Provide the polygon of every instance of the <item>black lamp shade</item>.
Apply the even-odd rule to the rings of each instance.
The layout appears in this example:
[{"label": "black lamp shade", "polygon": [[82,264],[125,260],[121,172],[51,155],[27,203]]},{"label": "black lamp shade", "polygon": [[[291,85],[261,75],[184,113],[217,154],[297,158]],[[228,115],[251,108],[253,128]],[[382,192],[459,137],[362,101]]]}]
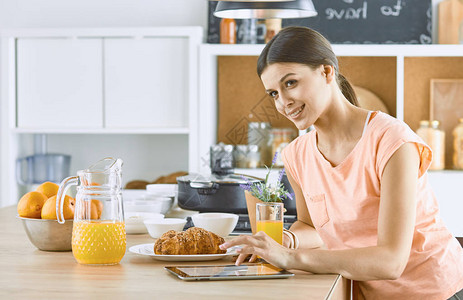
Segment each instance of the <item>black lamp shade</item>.
[{"label": "black lamp shade", "polygon": [[241,2],[219,1],[213,16],[220,18],[247,19],[268,19],[277,18],[281,19],[290,18],[303,18],[312,17],[318,15],[311,0],[294,0],[296,1],[274,2]]}]

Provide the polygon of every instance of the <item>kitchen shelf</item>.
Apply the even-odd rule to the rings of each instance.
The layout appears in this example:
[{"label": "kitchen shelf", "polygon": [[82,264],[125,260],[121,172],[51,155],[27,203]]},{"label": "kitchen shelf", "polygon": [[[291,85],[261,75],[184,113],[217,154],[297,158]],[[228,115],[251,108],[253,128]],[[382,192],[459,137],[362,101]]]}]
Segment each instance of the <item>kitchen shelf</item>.
[{"label": "kitchen shelf", "polygon": [[[354,78],[353,84],[367,88],[381,96],[389,110],[389,113],[399,119],[405,121],[414,131],[418,126],[419,120],[429,118],[429,108],[427,104],[429,97],[429,77],[450,78],[463,77],[463,71],[455,71],[456,69],[463,70],[463,45],[333,45],[333,50],[339,58],[341,72],[347,73],[347,78]],[[199,54],[200,67],[199,92],[199,132],[201,132],[199,144],[199,153],[201,157],[208,154],[209,146],[218,142],[219,133],[217,129],[219,105],[218,74],[220,60],[236,58],[254,64],[265,45],[235,45],[201,44]],[[243,86],[238,82],[243,78],[257,80],[255,73],[255,65],[246,68],[247,72],[254,72],[240,75],[227,82],[228,86],[238,87]],[[453,67],[445,68],[439,67],[440,63],[450,61]],[[199,171],[208,172],[208,166],[203,165]],[[424,70],[420,63],[424,63],[430,66]],[[257,93],[253,90],[248,93],[252,95]],[[413,92],[419,90],[419,96]],[[344,70],[342,65],[349,65]],[[243,119],[248,117],[243,115]]]},{"label": "kitchen shelf", "polygon": [[12,130],[13,133],[36,134],[97,134],[162,134],[171,134],[186,135],[190,133],[190,128],[136,128],[132,129],[128,128],[121,128],[101,129],[97,128],[93,129],[86,129],[82,128],[78,129],[72,128],[73,129],[62,128],[64,129],[48,128],[36,128],[32,129],[20,128],[16,128]]}]

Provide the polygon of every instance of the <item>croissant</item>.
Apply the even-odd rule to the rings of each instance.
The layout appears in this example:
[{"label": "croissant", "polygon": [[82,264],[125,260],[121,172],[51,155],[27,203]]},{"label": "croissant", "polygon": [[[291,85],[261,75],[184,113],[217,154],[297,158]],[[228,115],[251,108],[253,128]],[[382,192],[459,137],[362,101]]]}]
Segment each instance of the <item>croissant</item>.
[{"label": "croissant", "polygon": [[199,227],[191,227],[185,231],[179,232],[172,230],[165,233],[158,239],[156,241],[154,245],[154,253],[161,255],[184,255],[207,254],[221,254],[226,252],[226,250],[222,250],[218,247],[226,241],[223,238],[211,232]]}]

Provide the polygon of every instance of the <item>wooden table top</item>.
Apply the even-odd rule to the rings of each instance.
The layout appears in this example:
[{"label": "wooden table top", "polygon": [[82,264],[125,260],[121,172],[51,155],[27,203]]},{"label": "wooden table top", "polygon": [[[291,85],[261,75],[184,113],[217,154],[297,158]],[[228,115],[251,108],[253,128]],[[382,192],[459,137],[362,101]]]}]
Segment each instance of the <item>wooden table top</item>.
[{"label": "wooden table top", "polygon": [[208,262],[169,262],[159,261],[147,256],[137,255],[128,251],[129,247],[139,244],[154,243],[154,239],[147,235],[127,235],[127,251],[120,264],[112,266],[93,266],[81,265],[76,262],[71,252],[52,252],[40,251],[31,244],[25,232],[20,219],[16,218],[16,207],[11,206],[0,209],[0,299],[66,299],[70,298],[133,299],[238,299],[339,299],[332,294],[342,294],[335,291],[343,284],[340,276],[335,274],[319,275],[295,271],[296,276],[286,279],[250,280],[203,281],[185,282],[169,274],[163,267],[167,265],[218,265],[233,264],[231,258]]}]

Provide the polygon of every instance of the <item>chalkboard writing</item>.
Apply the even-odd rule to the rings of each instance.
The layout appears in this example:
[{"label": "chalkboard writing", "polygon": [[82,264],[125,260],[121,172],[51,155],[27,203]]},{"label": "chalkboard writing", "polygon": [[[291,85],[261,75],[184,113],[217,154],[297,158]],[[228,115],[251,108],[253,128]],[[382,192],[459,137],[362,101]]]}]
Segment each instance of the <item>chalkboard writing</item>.
[{"label": "chalkboard writing", "polygon": [[[431,17],[432,11],[431,0],[312,0],[318,13],[316,17],[296,19],[283,19],[283,27],[292,26],[303,26],[315,29],[324,35],[331,43],[339,44],[432,44],[431,32],[432,22]],[[209,1],[209,18],[208,43],[219,43],[219,27],[220,19],[215,18],[212,14],[217,3]]]}]

